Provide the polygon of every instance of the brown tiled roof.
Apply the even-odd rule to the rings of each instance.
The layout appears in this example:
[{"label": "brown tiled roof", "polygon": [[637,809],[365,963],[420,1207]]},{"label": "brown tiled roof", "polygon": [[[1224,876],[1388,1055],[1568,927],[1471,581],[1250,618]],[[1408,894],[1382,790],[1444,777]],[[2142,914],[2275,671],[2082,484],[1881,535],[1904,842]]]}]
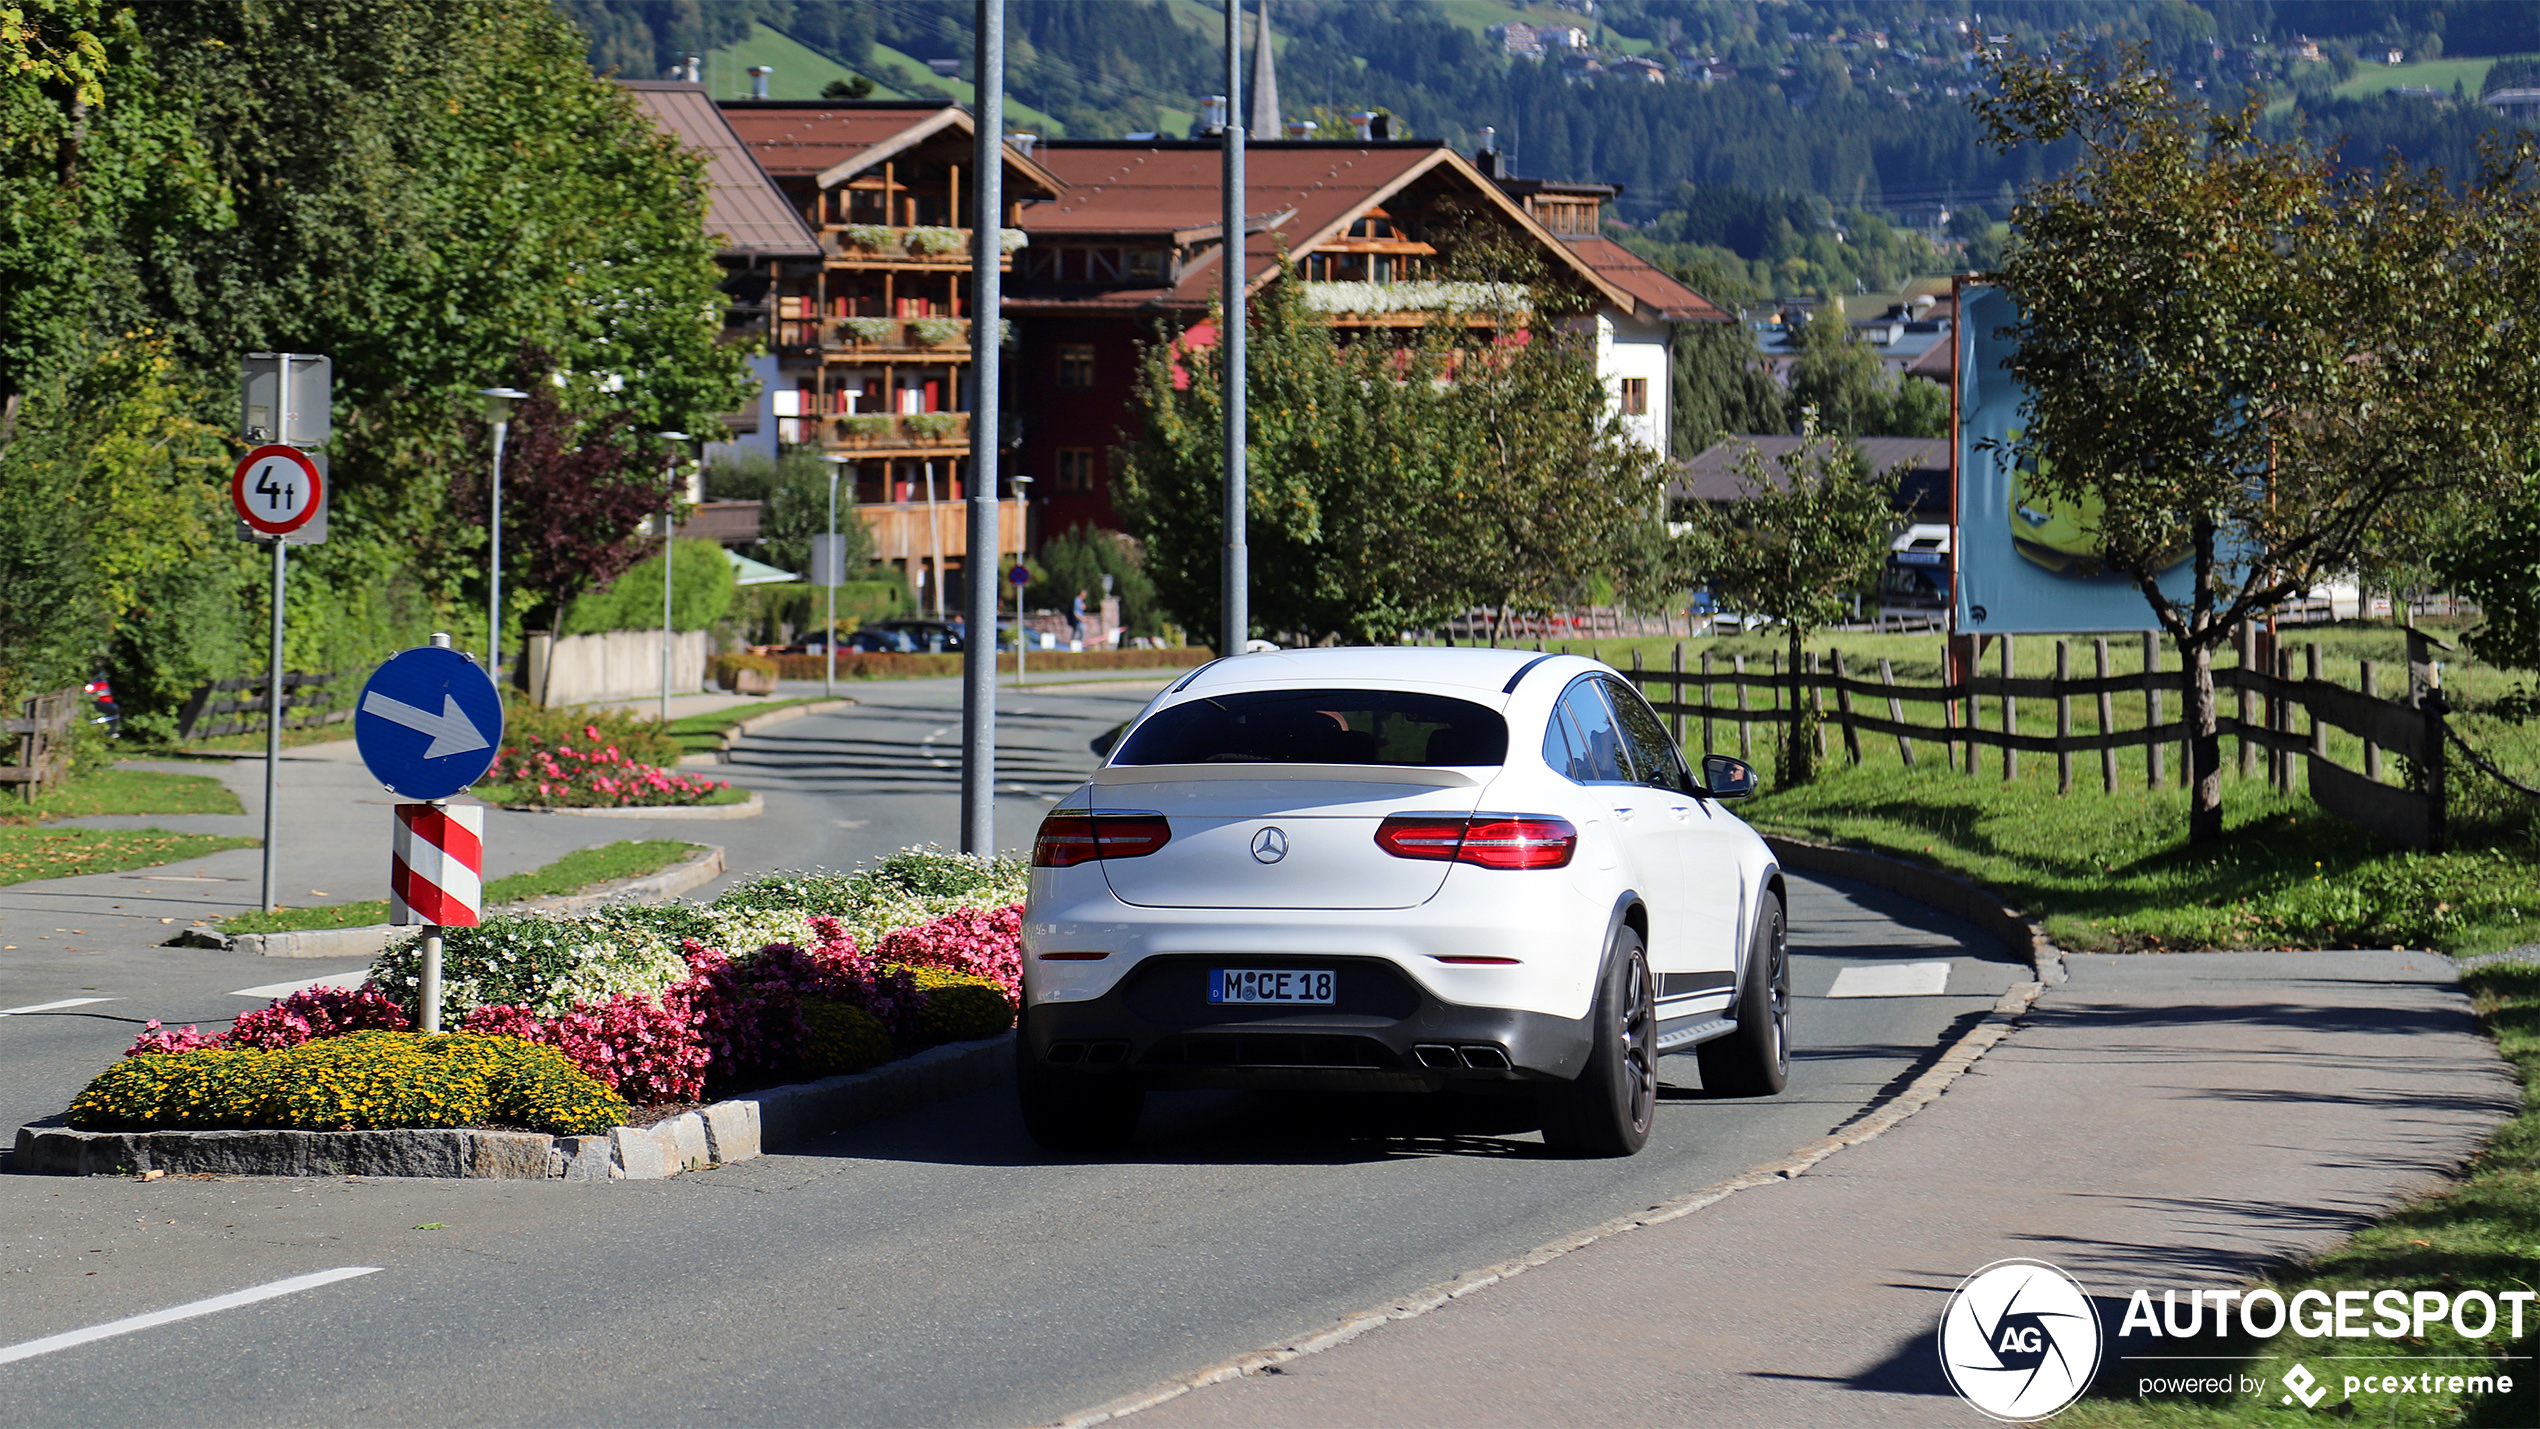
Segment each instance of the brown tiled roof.
[{"label": "brown tiled roof", "polygon": [[1952,380],[1955,337],[1954,332],[1933,344],[1902,369],[1904,375],[1932,380],[1946,385]]},{"label": "brown tiled roof", "polygon": [[[833,186],[926,140],[948,132],[967,140],[975,133],[970,113],[958,105],[877,101],[739,101],[719,102],[724,117],[769,173],[783,178],[807,178],[824,187]],[[1023,187],[1008,192],[1009,200],[1056,192],[1059,185],[1045,167],[1008,145],[1004,154],[1009,185],[1019,178]]]},{"label": "brown tiled roof", "polygon": [[[1414,181],[1442,167],[1460,175],[1470,189],[1526,228],[1616,306],[1636,311],[1642,301],[1595,271],[1446,146],[1423,141],[1357,142],[1342,140],[1261,144],[1246,148],[1247,217],[1266,226],[1245,236],[1246,284],[1254,289],[1271,277],[1282,245],[1295,256],[1342,232],[1354,218]],[[1055,200],[1025,206],[1020,223],[1027,232],[1054,238],[1140,234],[1194,243],[1220,237],[1222,151],[1216,144],[1181,141],[1045,141],[1035,154],[1066,187]],[[1169,307],[1203,307],[1222,283],[1214,252],[1187,266],[1177,286],[1160,301]]]},{"label": "brown tiled roof", "polygon": [[1594,237],[1566,239],[1567,246],[1615,285],[1632,294],[1647,314],[1672,322],[1732,322],[1734,316],[1614,241]]},{"label": "brown tiled roof", "polygon": [[744,544],[759,539],[761,532],[762,502],[757,501],[705,501],[691,508],[687,519],[680,523],[678,534],[686,538],[709,539],[726,544]]},{"label": "brown tiled roof", "polygon": [[702,86],[666,81],[620,81],[658,126],[706,158],[709,186],[708,229],[721,238],[726,257],[812,257],[821,251],[815,236],[723,117]]}]

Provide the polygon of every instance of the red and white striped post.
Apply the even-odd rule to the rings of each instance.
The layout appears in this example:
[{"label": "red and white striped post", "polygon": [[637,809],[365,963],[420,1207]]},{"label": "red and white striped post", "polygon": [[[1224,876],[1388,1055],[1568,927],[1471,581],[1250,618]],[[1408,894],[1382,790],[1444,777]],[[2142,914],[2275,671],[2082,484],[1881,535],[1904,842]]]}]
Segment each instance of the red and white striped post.
[{"label": "red and white striped post", "polygon": [[391,924],[399,926],[426,925],[418,1000],[421,1030],[428,1033],[440,1032],[442,943],[441,926],[475,926],[481,917],[484,809],[477,806],[453,806],[438,802],[397,804],[391,881]]}]

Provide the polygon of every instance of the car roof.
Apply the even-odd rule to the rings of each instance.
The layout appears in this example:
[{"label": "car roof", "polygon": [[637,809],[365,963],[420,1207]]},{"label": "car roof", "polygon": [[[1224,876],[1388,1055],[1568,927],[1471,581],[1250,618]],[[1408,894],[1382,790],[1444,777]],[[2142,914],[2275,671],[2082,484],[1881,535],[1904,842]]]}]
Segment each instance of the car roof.
[{"label": "car roof", "polygon": [[1604,666],[1583,657],[1550,655],[1530,650],[1474,647],[1339,647],[1263,652],[1221,659],[1205,667],[1171,693],[1175,700],[1218,691],[1289,687],[1399,688],[1454,692],[1498,706],[1505,701],[1513,677],[1538,662],[1548,671],[1559,664],[1564,677]]}]

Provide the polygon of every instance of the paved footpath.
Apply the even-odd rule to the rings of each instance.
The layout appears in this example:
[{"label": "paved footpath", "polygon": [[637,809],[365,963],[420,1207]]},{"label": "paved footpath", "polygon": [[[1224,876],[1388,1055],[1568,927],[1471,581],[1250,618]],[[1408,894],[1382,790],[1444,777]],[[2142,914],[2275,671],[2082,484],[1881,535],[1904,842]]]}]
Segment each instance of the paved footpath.
[{"label": "paved footpath", "polygon": [[1420,1315],[1264,1373],[1203,1387],[1133,1416],[1137,1426],[1428,1424],[1983,1424],[1942,1379],[1932,1344],[1942,1304],[1960,1279],[1993,1260],[2022,1255],[2061,1265],[2106,1305],[2135,1287],[2234,1286],[2269,1265],[2331,1246],[2395,1202],[2441,1183],[2519,1103],[2514,1079],[2478,1031],[2445,959],[2425,954],[2353,953],[2072,957],[2070,983],[2042,997],[2023,1024],[1918,1116],[1787,1181],[1744,1192],[1688,1216],[1611,1237]]}]

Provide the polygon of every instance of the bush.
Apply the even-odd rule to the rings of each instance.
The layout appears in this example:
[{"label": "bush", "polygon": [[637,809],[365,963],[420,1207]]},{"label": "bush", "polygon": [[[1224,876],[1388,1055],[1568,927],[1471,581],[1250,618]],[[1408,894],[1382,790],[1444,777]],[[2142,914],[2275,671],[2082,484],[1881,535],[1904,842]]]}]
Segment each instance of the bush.
[{"label": "bush", "polygon": [[630,1109],[620,1097],[579,1070],[557,1050],[505,1037],[368,1030],[273,1050],[209,1048],[174,1055],[146,1054],[120,1060],[91,1082],[70,1105],[69,1124],[84,1129],[292,1129],[333,1130],[509,1125],[561,1135],[600,1133],[621,1122]]},{"label": "bush", "polygon": [[993,981],[935,967],[915,967],[908,970],[919,991],[924,995],[924,1003],[916,1018],[919,1040],[929,1044],[968,1041],[996,1036],[1014,1027],[1014,1003],[1006,989]]},{"label": "bush", "polygon": [[897,1052],[888,1029],[872,1013],[848,1001],[814,996],[800,999],[800,1013],[804,1028],[801,1059],[802,1070],[810,1076],[830,1076],[863,1071],[891,1060]]},{"label": "bush", "polygon": [[696,1100],[702,1095],[710,1055],[689,1016],[640,997],[620,996],[598,1005],[579,1005],[560,1017],[544,1020],[516,1006],[479,1007],[468,1014],[462,1030],[482,1035],[507,1037],[557,1048],[581,1071],[635,1105]]},{"label": "bush", "polygon": [[522,701],[506,704],[505,746],[500,757],[506,761],[534,748],[553,749],[568,746],[580,749],[613,747],[634,761],[660,766],[673,766],[685,751],[660,722],[625,711],[550,709]]},{"label": "bush", "polygon": [[[662,627],[663,561],[657,548],[654,554],[628,568],[604,590],[589,591],[576,598],[560,622],[557,634],[564,636],[622,630],[657,630]],[[731,608],[737,586],[733,568],[720,543],[702,538],[683,538],[678,541],[672,557],[672,624],[677,631],[707,629]]]},{"label": "bush", "polygon": [[1028,889],[1029,867],[1015,859],[990,860],[921,847],[887,857],[873,870],[848,874],[820,873],[782,873],[735,885],[715,901],[718,912],[753,910],[771,914],[824,915],[841,920],[860,946],[875,948],[889,935],[967,909],[994,909],[1020,904]]},{"label": "bush", "polygon": [[[456,1026],[475,1008],[492,1005],[518,1006],[541,1016],[561,1016],[579,1003],[602,1004],[617,996],[655,996],[689,973],[676,938],[640,919],[617,917],[568,918],[532,913],[497,915],[472,928],[443,928],[443,1021]],[[418,1015],[422,934],[421,929],[384,949],[372,966],[369,977],[411,1017]]]},{"label": "bush", "polygon": [[772,657],[748,653],[730,653],[713,656],[709,663],[709,677],[714,684],[727,691],[738,691],[743,672],[763,676],[769,689],[780,675],[780,663]]},{"label": "bush", "polygon": [[987,909],[963,908],[924,924],[887,933],[875,946],[875,956],[886,963],[945,970],[993,985],[1005,996],[1009,1008],[1019,1004],[1021,960],[1020,928],[1021,909],[1012,905]]},{"label": "bush", "polygon": [[361,1030],[407,1030],[412,1024],[407,1010],[383,993],[375,983],[367,982],[357,990],[334,988],[305,989],[238,1018],[226,1034],[202,1035],[192,1024],[173,1032],[153,1018],[124,1055],[175,1054],[211,1047],[250,1048],[273,1050],[296,1046],[311,1040]]}]

